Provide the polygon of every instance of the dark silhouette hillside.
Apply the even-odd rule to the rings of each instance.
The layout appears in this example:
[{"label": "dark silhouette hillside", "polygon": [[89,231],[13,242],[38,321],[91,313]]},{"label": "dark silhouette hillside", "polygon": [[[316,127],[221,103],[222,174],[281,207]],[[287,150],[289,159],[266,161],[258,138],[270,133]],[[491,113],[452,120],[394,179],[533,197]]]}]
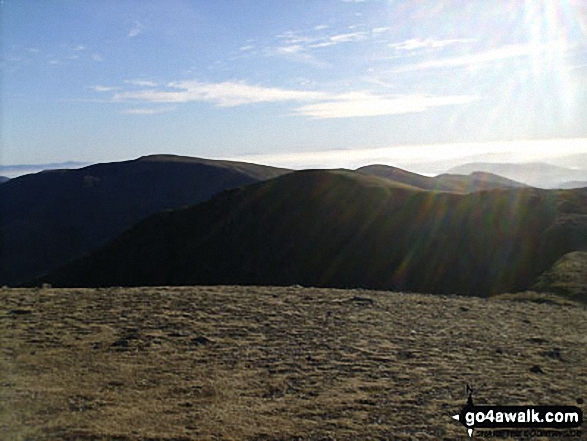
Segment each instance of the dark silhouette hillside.
[{"label": "dark silhouette hillside", "polygon": [[9,181],[9,178],[4,176],[0,176],[0,184],[1,184],[5,182]]},{"label": "dark silhouette hillside", "polygon": [[354,287],[479,295],[528,289],[543,271],[571,248],[587,245],[582,235],[587,225],[582,217],[587,211],[587,191],[551,191],[526,188],[480,192],[465,195],[425,191],[380,178],[342,171],[302,171],[220,194],[209,201],[189,208],[159,213],[140,223],[94,253],[41,279],[58,286],[237,284]]},{"label": "dark silhouette hillside", "polygon": [[47,171],[12,179],[0,186],[0,284],[15,284],[37,276],[84,254],[111,239],[142,219],[154,213],[201,202],[224,190],[271,178],[287,172],[287,170],[250,164],[226,161],[216,161],[167,155],[145,157],[130,161],[92,165],[81,169]]}]

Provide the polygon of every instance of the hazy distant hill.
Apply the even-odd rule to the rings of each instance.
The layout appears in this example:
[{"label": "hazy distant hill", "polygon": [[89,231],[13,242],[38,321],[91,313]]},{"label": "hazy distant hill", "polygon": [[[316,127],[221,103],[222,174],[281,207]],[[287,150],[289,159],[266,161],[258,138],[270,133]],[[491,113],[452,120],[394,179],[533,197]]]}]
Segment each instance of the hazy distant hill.
[{"label": "hazy distant hill", "polygon": [[10,178],[4,176],[0,176],[0,184],[8,181]]},{"label": "hazy distant hill", "polygon": [[559,188],[564,189],[584,188],[587,187],[587,181],[568,181],[570,182],[565,182],[559,185]]},{"label": "hazy distant hill", "polygon": [[12,178],[26,174],[37,173],[44,170],[67,169],[72,169],[79,168],[90,165],[90,163],[84,162],[67,161],[67,162],[54,163],[36,164],[3,165],[0,164],[0,173],[9,177]]},{"label": "hazy distant hill", "polygon": [[359,173],[376,176],[388,179],[395,182],[407,184],[420,189],[463,193],[500,188],[513,188],[524,187],[527,185],[489,173],[475,172],[468,175],[445,174],[434,177],[429,177],[406,171],[395,167],[384,165],[371,165],[356,169]]},{"label": "hazy distant hill", "polygon": [[93,165],[82,169],[45,171],[12,179],[0,186],[0,284],[14,284],[44,273],[52,268],[84,254],[119,234],[141,219],[161,210],[176,208],[204,201],[221,191],[281,175],[287,170],[251,164],[226,161],[217,161],[167,155],[144,157],[136,160]]},{"label": "hazy distant hill", "polygon": [[492,173],[539,188],[559,188],[567,182],[572,181],[587,181],[587,168],[583,168],[573,169],[545,163],[468,163],[450,169],[448,173],[461,173],[466,174],[479,171]]},{"label": "hazy distant hill", "polygon": [[59,286],[228,284],[289,285],[374,288],[439,293],[458,293],[479,295],[527,289],[557,259],[568,252],[587,247],[587,190],[553,191],[530,189],[496,190],[463,195],[420,190],[385,179],[342,171],[302,171],[221,194],[207,202],[189,208],[157,214],[137,225],[91,255],[53,273],[43,279]]}]

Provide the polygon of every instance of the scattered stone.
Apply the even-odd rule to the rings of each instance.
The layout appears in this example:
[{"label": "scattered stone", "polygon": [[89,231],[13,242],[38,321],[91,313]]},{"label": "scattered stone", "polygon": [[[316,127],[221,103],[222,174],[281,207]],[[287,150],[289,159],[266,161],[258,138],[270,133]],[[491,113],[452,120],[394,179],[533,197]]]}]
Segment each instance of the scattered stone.
[{"label": "scattered stone", "polygon": [[546,343],[547,341],[546,339],[539,337],[532,337],[528,339],[528,341],[533,343],[540,344]]},{"label": "scattered stone", "polygon": [[176,338],[181,337],[186,337],[188,334],[184,332],[180,331],[173,331],[169,333],[168,332],[168,337]]},{"label": "scattered stone", "polygon": [[347,300],[347,302],[353,302],[364,305],[373,305],[375,304],[375,300],[367,297],[355,296],[353,296],[353,297]]},{"label": "scattered stone", "polygon": [[190,344],[193,345],[204,345],[208,344],[212,342],[211,340],[204,336],[200,336],[193,338],[190,340]]},{"label": "scattered stone", "polygon": [[9,311],[9,314],[16,315],[22,315],[31,314],[33,311],[30,309],[13,309]]},{"label": "scattered stone", "polygon": [[127,348],[129,347],[129,343],[128,339],[124,338],[121,338],[119,339],[113,343],[112,343],[111,347],[122,348]]},{"label": "scattered stone", "polygon": [[460,311],[465,312],[469,311],[469,308],[462,306],[459,307]]},{"label": "scattered stone", "polygon": [[397,353],[398,358],[405,360],[406,359],[410,359],[414,357],[414,355],[411,351],[407,350],[402,350]]},{"label": "scattered stone", "polygon": [[563,361],[562,358],[561,349],[557,347],[556,347],[551,350],[552,351],[547,351],[543,353],[543,355],[554,359],[559,359],[557,360]]},{"label": "scattered stone", "polygon": [[504,352],[502,348],[501,347],[497,347],[499,348],[496,348],[495,352],[498,354],[503,354]]},{"label": "scattered stone", "polygon": [[539,365],[535,365],[530,368],[530,372],[539,374],[543,374],[544,372],[540,366]]},{"label": "scattered stone", "polygon": [[581,405],[585,403],[584,402],[583,398],[577,398],[576,400],[577,404]]}]

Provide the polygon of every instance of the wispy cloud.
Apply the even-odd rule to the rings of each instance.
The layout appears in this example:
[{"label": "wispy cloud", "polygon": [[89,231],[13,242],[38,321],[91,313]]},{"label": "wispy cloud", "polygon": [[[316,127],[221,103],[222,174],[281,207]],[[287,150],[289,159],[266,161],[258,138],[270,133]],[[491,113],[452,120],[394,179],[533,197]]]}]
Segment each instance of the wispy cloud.
[{"label": "wispy cloud", "polygon": [[477,41],[474,39],[447,39],[439,40],[430,38],[426,39],[412,38],[399,43],[392,43],[388,45],[388,46],[397,50],[410,51],[419,49],[438,48],[443,48],[450,45],[471,43]]},{"label": "wispy cloud", "polygon": [[124,83],[136,86],[143,87],[157,87],[158,85],[157,83],[152,81],[146,80],[125,80]]},{"label": "wispy cloud", "polygon": [[132,28],[129,32],[128,37],[132,38],[137,36],[141,34],[143,32],[144,28],[144,26],[139,22],[135,22],[134,26]]},{"label": "wispy cloud", "polygon": [[104,61],[102,57],[98,54],[94,54],[92,58],[93,58],[94,61],[98,62],[102,62]]},{"label": "wispy cloud", "polygon": [[124,101],[133,100],[164,103],[180,103],[201,101],[213,103],[221,107],[232,107],[241,105],[268,102],[293,101],[313,101],[326,98],[326,94],[320,92],[291,90],[278,88],[273,88],[249,85],[243,82],[206,83],[197,81],[185,81],[168,83],[167,90],[147,90],[118,93],[113,96],[113,101]]},{"label": "wispy cloud", "polygon": [[[455,96],[406,95],[386,96],[376,95],[366,91],[356,91],[340,94],[336,94],[318,91],[307,91],[249,85],[243,82],[206,83],[197,81],[170,82],[165,89],[157,90],[153,89],[115,93],[111,101],[118,102],[138,101],[152,103],[171,103],[208,102],[220,107],[232,107],[250,104],[263,103],[288,102],[298,103],[298,107],[294,108],[293,114],[316,119],[346,118],[424,112],[434,107],[466,104],[480,99],[480,97],[467,95]],[[147,110],[138,108],[139,113]]]},{"label": "wispy cloud", "polygon": [[379,96],[364,92],[352,92],[346,94],[336,95],[327,101],[309,104],[295,109],[296,113],[315,119],[321,119],[344,118],[415,113],[424,112],[433,107],[472,103],[481,97],[468,95],[460,96],[437,96],[415,95],[406,95],[391,97]]},{"label": "wispy cloud", "polygon": [[150,115],[166,113],[173,111],[176,107],[165,107],[161,108],[135,108],[125,109],[121,111],[122,114],[131,115]]},{"label": "wispy cloud", "polygon": [[367,39],[367,32],[355,32],[351,33],[346,33],[334,35],[328,37],[328,41],[336,44],[341,43],[361,41]]},{"label": "wispy cloud", "polygon": [[92,89],[97,92],[108,92],[112,91],[117,90],[117,88],[109,86],[108,86],[96,85],[98,86],[93,86]]}]

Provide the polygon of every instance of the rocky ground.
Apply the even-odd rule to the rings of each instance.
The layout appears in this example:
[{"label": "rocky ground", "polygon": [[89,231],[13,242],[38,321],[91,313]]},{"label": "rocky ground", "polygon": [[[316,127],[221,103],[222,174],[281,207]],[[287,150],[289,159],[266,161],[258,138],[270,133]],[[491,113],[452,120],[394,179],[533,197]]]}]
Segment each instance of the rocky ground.
[{"label": "rocky ground", "polygon": [[473,386],[475,404],[552,404],[581,405],[587,394],[587,308],[538,296],[533,302],[350,290],[225,286],[215,287],[73,289],[0,289],[0,438],[4,440],[283,440],[468,439],[465,428],[451,418],[466,402],[465,385]]}]

